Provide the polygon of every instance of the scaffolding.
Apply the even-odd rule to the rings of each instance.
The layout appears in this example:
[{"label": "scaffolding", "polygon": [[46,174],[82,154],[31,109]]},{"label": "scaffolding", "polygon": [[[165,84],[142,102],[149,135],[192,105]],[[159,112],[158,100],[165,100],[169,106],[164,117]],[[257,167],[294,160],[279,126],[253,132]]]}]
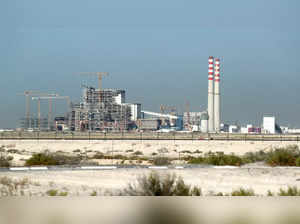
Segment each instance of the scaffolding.
[{"label": "scaffolding", "polygon": [[127,130],[131,115],[131,109],[129,105],[125,104],[125,90],[107,89],[96,89],[92,87],[84,86],[82,97],[82,102],[76,104],[72,103],[69,118],[69,126],[71,130],[78,131],[84,131],[107,130]]},{"label": "scaffolding", "polygon": [[45,131],[49,129],[47,128],[54,125],[54,123],[47,118],[30,117],[20,118],[20,127],[23,129],[41,130]]}]

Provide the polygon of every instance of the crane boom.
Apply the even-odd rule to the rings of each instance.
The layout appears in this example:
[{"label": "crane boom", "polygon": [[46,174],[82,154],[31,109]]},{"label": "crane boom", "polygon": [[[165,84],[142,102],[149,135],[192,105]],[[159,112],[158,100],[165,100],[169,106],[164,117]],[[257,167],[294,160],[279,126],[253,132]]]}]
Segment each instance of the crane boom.
[{"label": "crane boom", "polygon": [[79,74],[86,75],[97,75],[98,77],[98,87],[100,91],[102,88],[102,78],[103,76],[107,76],[110,74],[107,72],[82,72]]}]

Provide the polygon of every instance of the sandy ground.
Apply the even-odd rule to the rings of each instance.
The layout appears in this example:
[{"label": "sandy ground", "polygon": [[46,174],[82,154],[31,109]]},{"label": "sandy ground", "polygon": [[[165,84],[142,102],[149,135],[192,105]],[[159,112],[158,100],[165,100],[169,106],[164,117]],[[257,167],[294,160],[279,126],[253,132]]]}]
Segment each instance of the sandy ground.
[{"label": "sandy ground", "polygon": [[[98,152],[111,156],[119,154],[129,156],[134,155],[134,152],[138,151],[142,152],[142,156],[153,157],[153,153],[171,158],[177,158],[190,155],[193,156],[198,156],[208,151],[217,152],[223,152],[227,154],[233,153],[237,155],[242,155],[247,152],[252,152],[262,150],[268,150],[272,148],[280,147],[290,145],[296,145],[300,146],[300,142],[274,142],[270,141],[266,142],[258,141],[213,141],[199,140],[195,141],[165,140],[156,141],[148,140],[95,140],[91,141],[85,140],[0,140],[0,146],[6,150],[17,150],[17,153],[8,153],[14,158],[12,162],[12,166],[23,166],[26,159],[30,158],[32,154],[48,150],[51,152],[63,152],[72,155],[81,154],[91,156]],[[101,160],[99,164],[112,164],[112,161]],[[122,161],[113,160],[115,164]],[[130,164],[127,160],[124,164]]]},{"label": "sandy ground", "polygon": [[195,141],[163,140],[158,141],[146,140],[141,141],[139,140],[96,140],[92,141],[84,140],[0,140],[0,146],[11,149],[16,149],[20,151],[24,150],[27,152],[40,152],[46,150],[54,152],[59,151],[68,152],[72,153],[74,150],[78,149],[83,152],[88,151],[97,151],[105,153],[109,153],[112,151],[119,153],[125,153],[129,150],[138,151],[142,151],[146,155],[151,155],[153,152],[158,153],[164,153],[169,156],[178,157],[178,152],[187,151],[193,152],[197,150],[204,152],[213,151],[213,152],[220,151],[227,153],[234,153],[240,155],[250,151],[267,150],[271,148],[297,144],[296,145],[300,146],[300,142],[275,142],[271,141],[267,142],[255,141],[213,141],[199,140]]},{"label": "sandy ground", "polygon": [[[61,151],[72,154],[79,153],[91,153],[100,152],[111,155],[114,154],[132,155],[132,152],[141,151],[145,157],[155,153],[170,157],[178,158],[179,154],[196,156],[200,153],[192,153],[198,150],[204,153],[210,151],[214,152],[221,151],[225,153],[234,153],[238,155],[242,155],[247,152],[253,151],[263,150],[295,144],[300,145],[298,142],[272,142],[216,141],[138,141],[134,140],[130,141],[104,140],[91,141],[83,140],[70,141],[60,140],[1,140],[0,144],[6,151],[11,150],[17,150],[17,153],[7,153],[14,156],[13,165],[22,165],[25,159],[29,158],[34,153],[46,150],[53,152]],[[248,168],[227,169],[225,168],[216,169],[212,168],[198,168],[179,170],[158,171],[164,173],[174,173],[183,177],[186,183],[200,186],[205,194],[209,194],[210,191],[217,192],[229,193],[240,187],[251,188],[258,194],[265,195],[269,189],[274,192],[278,192],[280,188],[285,188],[288,186],[295,186],[300,187],[300,169],[296,168],[255,168],[251,164]],[[1,172],[0,177],[6,176],[19,179],[26,177],[30,179],[33,184],[27,189],[27,193],[38,194],[44,193],[50,189],[56,189],[60,191],[66,191],[71,195],[90,195],[94,190],[99,194],[104,194],[105,191],[113,191],[124,188],[129,183],[135,181],[138,176],[152,172],[148,169],[123,169],[107,171],[53,171],[19,172]],[[100,161],[101,164],[111,164],[111,160]],[[185,151],[190,151],[190,153],[184,152]]]},{"label": "sandy ground", "polygon": [[[174,170],[162,170],[156,171],[163,175],[176,173],[175,174],[182,177],[187,184],[200,186],[204,194],[207,195],[212,191],[216,193],[220,192],[229,193],[241,187],[246,188],[252,188],[256,194],[262,195],[266,195],[268,190],[274,192],[278,192],[280,188],[286,189],[288,185],[300,187],[300,169],[294,168],[241,168],[233,169],[221,168],[217,169],[213,168],[192,168],[194,169]],[[26,191],[32,194],[44,193],[50,189],[56,189],[60,191],[67,191],[69,195],[89,195],[94,191],[101,195],[108,191],[114,192],[127,186],[127,184],[135,182],[137,178],[145,174],[149,174],[152,170],[139,168],[141,169],[123,169],[100,171],[47,171],[25,172],[0,172],[0,178],[5,176],[13,178],[20,179],[25,177],[35,184],[29,187]]]}]

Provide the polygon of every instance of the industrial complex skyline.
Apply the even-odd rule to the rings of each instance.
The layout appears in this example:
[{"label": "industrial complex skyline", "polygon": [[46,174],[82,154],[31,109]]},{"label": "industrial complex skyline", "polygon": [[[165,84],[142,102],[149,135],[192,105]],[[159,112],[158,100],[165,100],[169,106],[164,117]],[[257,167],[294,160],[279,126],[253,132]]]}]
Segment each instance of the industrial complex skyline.
[{"label": "industrial complex skyline", "polygon": [[[153,1],[146,3],[135,1],[104,3],[95,1],[72,3],[72,10],[68,11],[69,1],[53,1],[41,4],[37,2],[9,3],[4,16],[12,19],[6,19],[0,39],[1,78],[0,87],[0,128],[15,128],[19,118],[25,115],[24,96],[17,95],[27,90],[53,91],[61,95],[70,96],[72,100],[79,101],[81,93],[78,89],[82,83],[82,78],[78,73],[86,71],[109,71],[111,75],[103,80],[103,88],[125,89],[128,102],[142,103],[144,110],[159,111],[161,104],[175,106],[184,113],[186,101],[190,103],[190,111],[203,111],[207,109],[207,58],[210,54],[221,59],[222,74],[221,81],[221,122],[232,122],[261,124],[264,115],[274,115],[281,125],[288,125],[292,127],[300,127],[299,110],[300,112],[299,84],[300,65],[297,58],[300,47],[299,42],[300,34],[296,27],[299,20],[298,10],[300,5],[299,1],[253,1],[249,2],[227,1],[202,2],[192,1],[188,4],[181,1]],[[57,112],[65,112],[64,103],[57,103]],[[97,87],[97,79],[91,77],[88,81]],[[214,16],[210,16],[208,8],[214,8]],[[32,103],[32,112],[36,114],[36,105]],[[47,106],[42,113],[47,113]]]}]

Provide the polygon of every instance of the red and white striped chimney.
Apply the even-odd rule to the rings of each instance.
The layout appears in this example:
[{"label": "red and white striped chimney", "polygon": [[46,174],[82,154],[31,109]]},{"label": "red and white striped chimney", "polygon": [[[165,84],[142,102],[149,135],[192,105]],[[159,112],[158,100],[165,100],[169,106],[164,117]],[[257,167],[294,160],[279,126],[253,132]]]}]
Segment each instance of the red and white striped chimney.
[{"label": "red and white striped chimney", "polygon": [[214,85],[214,127],[216,132],[219,132],[220,130],[220,59],[216,58],[215,60],[215,64]]},{"label": "red and white striped chimney", "polygon": [[214,60],[213,56],[210,56],[208,60],[208,114],[209,118],[208,123],[208,131],[210,132],[214,132],[214,86],[213,88],[214,82],[213,83],[214,77],[213,78],[214,71]]}]

